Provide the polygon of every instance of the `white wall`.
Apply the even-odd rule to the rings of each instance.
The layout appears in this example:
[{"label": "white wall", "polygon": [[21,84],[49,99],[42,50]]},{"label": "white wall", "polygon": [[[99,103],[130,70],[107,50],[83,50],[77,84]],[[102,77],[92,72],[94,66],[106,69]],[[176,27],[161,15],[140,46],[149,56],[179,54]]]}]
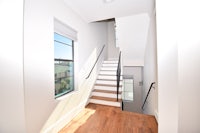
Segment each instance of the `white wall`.
[{"label": "white wall", "polygon": [[[64,116],[72,116],[76,114],[80,108],[83,108],[89,95],[90,90],[94,82],[96,72],[93,74],[92,78],[87,82],[91,83],[86,85],[83,81],[88,73],[88,69],[92,67],[95,58],[97,57],[98,51],[107,41],[107,25],[104,23],[95,23],[89,24],[85,22],[77,15],[66,6],[63,1],[47,0],[26,0],[25,4],[24,45],[24,67],[25,89],[25,100],[26,112],[27,132],[31,133],[46,132],[55,132],[54,129],[59,130],[62,126],[62,122],[72,118]],[[54,53],[53,28],[54,30],[53,23],[54,17],[70,26],[78,32],[78,42],[75,43],[75,76],[76,88],[78,91],[60,101],[54,99]],[[61,119],[63,117],[67,118],[65,120]]]},{"label": "white wall", "polygon": [[199,1],[191,0],[184,0],[186,1],[181,1],[181,6],[179,6],[178,14],[179,18],[177,25],[178,27],[178,47],[179,69],[179,113],[178,118],[179,116],[178,132],[181,133],[199,133],[200,131],[199,121],[200,115],[200,108],[199,104],[200,98],[200,47],[200,20],[199,16],[200,10],[199,6],[200,2]]},{"label": "white wall", "polygon": [[157,46],[158,78],[158,121],[158,125],[159,133],[177,133],[178,131],[178,49],[176,39],[176,35],[175,31],[176,27],[175,23],[176,21],[175,13],[177,9],[175,8],[174,1],[172,0],[168,0],[170,1],[157,1],[156,5],[157,27]]},{"label": "white wall", "polygon": [[114,19],[116,20],[116,30],[117,46],[119,46],[121,51],[122,51],[123,63],[124,66],[143,66],[144,64],[144,59],[145,47],[147,39],[149,22],[149,17],[147,13],[145,14],[141,14],[130,16],[118,18]]},{"label": "white wall", "polygon": [[194,0],[192,1],[187,0],[183,1],[177,0],[164,1],[166,2],[157,1],[157,36],[158,40],[157,44],[158,48],[158,78],[159,102],[158,106],[159,114],[159,133],[187,133],[189,132],[196,133],[200,132],[199,122],[200,114],[200,108],[197,103],[200,101],[199,93],[200,93],[199,85],[200,87],[199,77],[200,79],[200,62],[199,64],[200,56],[200,41],[199,37],[200,31],[200,24],[199,14],[200,10],[198,6],[199,2]]},{"label": "white wall", "polygon": [[[143,93],[143,101],[144,101],[147,94],[150,86],[152,82],[156,82],[156,84],[157,84],[157,55],[156,38],[156,24],[155,11],[150,17],[150,21],[148,33],[148,37],[147,39],[145,51],[144,66],[144,72]],[[157,117],[158,109],[158,92],[157,85],[156,85],[154,85],[154,88],[152,88],[146,103],[144,107],[144,113],[154,115]]]},{"label": "white wall", "polygon": [[116,43],[115,30],[115,23],[113,20],[112,22],[108,22],[107,27],[108,25],[107,29],[108,27],[108,45],[107,43],[108,47],[108,58],[118,58],[119,54],[119,48],[116,47]]},{"label": "white wall", "polygon": [[25,133],[26,131],[25,125],[24,102],[24,98],[23,75],[23,7],[24,3],[23,0],[16,1],[14,0],[1,0],[0,3],[0,19],[1,17],[0,26],[0,62],[1,66],[0,73],[0,133]]}]

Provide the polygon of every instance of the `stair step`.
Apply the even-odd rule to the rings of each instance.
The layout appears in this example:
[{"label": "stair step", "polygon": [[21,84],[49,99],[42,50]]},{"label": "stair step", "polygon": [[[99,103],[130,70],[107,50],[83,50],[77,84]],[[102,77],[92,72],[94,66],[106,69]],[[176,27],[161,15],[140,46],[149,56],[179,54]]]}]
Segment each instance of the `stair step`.
[{"label": "stair step", "polygon": [[[103,90],[114,91],[118,90],[117,89],[116,85],[115,87],[109,86],[100,86],[96,85],[95,84],[94,89]],[[123,90],[122,89],[122,87],[119,87],[119,91]]]},{"label": "stair step", "polygon": [[101,67],[101,70],[104,71],[117,71],[117,67]]},{"label": "stair step", "polygon": [[[113,81],[103,80],[96,80],[96,84],[110,85],[117,85],[117,81]],[[120,80],[120,85],[122,85],[122,82]]]},{"label": "stair step", "polygon": [[[96,96],[110,98],[117,98],[117,93],[110,93],[96,92],[92,92],[92,96]],[[122,96],[121,94],[120,94],[118,94],[118,98],[120,98],[121,100]]]},{"label": "stair step", "polygon": [[[109,81],[113,81],[117,82],[117,80],[115,79],[101,79],[97,78],[97,80]],[[122,81],[122,79],[119,80]]]},{"label": "stair step", "polygon": [[[95,86],[100,86],[113,87],[117,87],[117,85],[107,84],[95,84]],[[122,87],[122,85],[119,85],[119,87]]]},{"label": "stair step", "polygon": [[104,105],[117,107],[121,107],[121,102],[117,102],[107,101],[95,99],[90,99],[89,102],[90,103]]},{"label": "stair step", "polygon": [[103,67],[117,67],[119,65],[117,64],[109,64],[105,63],[107,64],[102,64]]},{"label": "stair step", "polygon": [[118,58],[110,58],[108,59],[106,60],[108,61],[118,61]]},{"label": "stair step", "polygon": [[116,71],[109,71],[111,70],[107,71],[103,71],[101,70],[99,74],[102,75],[115,75],[116,77]]},{"label": "stair step", "polygon": [[102,97],[97,96],[93,96],[89,98],[94,99],[106,101],[116,102],[121,102],[122,100],[123,99],[118,99],[118,101],[117,100],[116,98],[112,98]]},{"label": "stair step", "polygon": [[[106,93],[117,94],[117,91],[104,90],[94,89],[93,92],[97,92]],[[119,91],[119,95],[120,94],[123,92]]]},{"label": "stair step", "polygon": [[104,61],[102,62],[104,63],[106,63],[111,64],[109,63],[117,64],[118,62],[118,60],[106,60]]},{"label": "stair step", "polygon": [[107,64],[118,64],[118,61],[112,60],[114,61],[110,60],[109,61],[107,60],[102,63]]},{"label": "stair step", "polygon": [[107,72],[108,71],[113,72],[117,72],[117,70],[110,70],[102,69],[99,71],[103,71]]},{"label": "stair step", "polygon": [[[105,80],[109,79],[116,80],[117,79],[116,75],[103,75],[99,74],[98,77],[98,79],[107,79]],[[122,79],[122,76],[119,78]]]}]

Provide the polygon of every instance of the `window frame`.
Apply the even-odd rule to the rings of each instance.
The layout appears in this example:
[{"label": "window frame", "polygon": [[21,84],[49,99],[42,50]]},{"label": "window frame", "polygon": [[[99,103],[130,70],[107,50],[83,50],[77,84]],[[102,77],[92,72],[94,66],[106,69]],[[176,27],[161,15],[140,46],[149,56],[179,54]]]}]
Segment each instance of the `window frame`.
[{"label": "window frame", "polygon": [[[54,49],[55,47],[55,41],[59,43],[65,45],[72,47],[72,60],[68,59],[58,59],[54,57],[54,92],[55,91],[54,95],[55,99],[59,98],[66,95],[67,94],[71,93],[75,91],[75,80],[74,76],[75,78],[74,67],[75,69],[74,64],[74,40],[70,38],[65,35],[63,35],[55,31],[54,30],[54,35],[55,33],[66,38],[70,39],[72,41],[72,45],[67,44],[62,42],[60,42],[56,40],[55,40],[55,36],[54,39]],[[56,82],[55,84],[56,79],[55,78],[56,78],[55,75],[55,61],[71,62],[72,62],[73,65],[72,68],[73,66],[72,71],[72,75],[73,85],[72,89],[71,89],[68,91],[66,91],[56,95],[56,84],[55,86]],[[55,57],[55,52],[54,55]]]}]

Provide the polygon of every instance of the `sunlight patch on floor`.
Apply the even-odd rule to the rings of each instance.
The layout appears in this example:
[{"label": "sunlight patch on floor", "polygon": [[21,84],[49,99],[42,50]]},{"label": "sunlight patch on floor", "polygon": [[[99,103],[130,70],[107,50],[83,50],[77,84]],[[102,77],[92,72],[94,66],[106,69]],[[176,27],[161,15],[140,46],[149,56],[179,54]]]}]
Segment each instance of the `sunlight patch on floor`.
[{"label": "sunlight patch on floor", "polygon": [[58,133],[62,133],[63,130],[67,131],[66,130],[67,128],[71,130],[67,130],[68,132],[73,133],[80,127],[85,123],[86,123],[89,118],[95,113],[95,110],[90,109],[86,108],[81,112],[72,120]]}]

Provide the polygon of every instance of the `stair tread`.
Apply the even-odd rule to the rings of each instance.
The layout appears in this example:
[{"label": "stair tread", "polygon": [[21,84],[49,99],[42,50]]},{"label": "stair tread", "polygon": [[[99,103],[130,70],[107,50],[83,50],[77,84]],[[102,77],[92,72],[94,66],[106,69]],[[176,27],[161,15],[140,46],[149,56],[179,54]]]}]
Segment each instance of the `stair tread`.
[{"label": "stair tread", "polygon": [[[106,93],[117,94],[117,91],[104,90],[94,89],[93,92],[99,92]],[[120,94],[123,92],[119,91],[119,95]]]},{"label": "stair tread", "polygon": [[92,99],[101,100],[115,102],[121,102],[122,100],[123,99],[118,99],[118,101],[117,100],[117,98],[113,98],[103,97],[96,96],[93,96],[89,98]]}]

